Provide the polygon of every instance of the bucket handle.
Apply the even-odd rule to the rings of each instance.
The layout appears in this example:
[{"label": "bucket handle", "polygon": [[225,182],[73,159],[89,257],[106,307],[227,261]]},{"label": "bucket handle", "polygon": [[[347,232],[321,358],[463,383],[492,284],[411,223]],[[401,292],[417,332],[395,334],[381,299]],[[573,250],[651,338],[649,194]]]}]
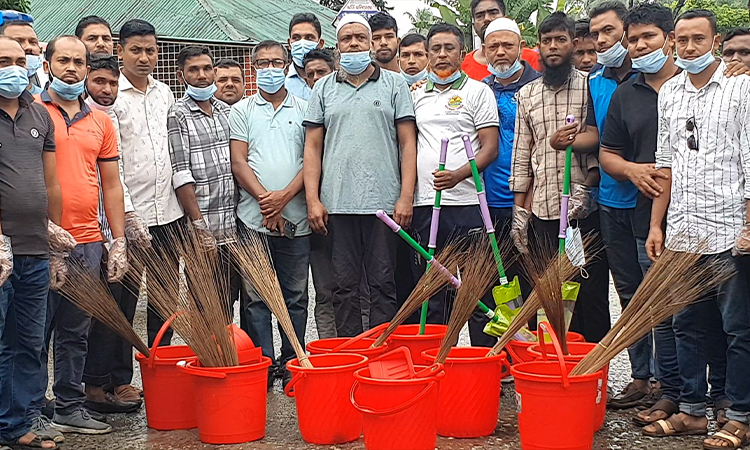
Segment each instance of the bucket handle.
[{"label": "bucket handle", "polygon": [[570,384],[567,374],[567,368],[562,349],[557,336],[548,322],[541,322],[538,326],[538,333],[541,352],[544,360],[546,361],[546,347],[544,335],[545,331],[549,335],[551,339],[558,358],[561,369],[561,374],[564,388],[569,388]]},{"label": "bucket handle", "polygon": [[416,396],[402,404],[394,407],[379,411],[360,405],[355,398],[355,393],[360,384],[359,380],[355,380],[355,381],[350,392],[350,400],[353,406],[360,412],[379,416],[386,416],[396,414],[402,412],[415,404],[428,394],[433,387],[437,385],[437,381],[432,381]]},{"label": "bucket handle", "polygon": [[504,356],[501,361],[501,375],[500,373],[501,378],[504,378],[510,375],[510,365],[506,358]]},{"label": "bucket handle", "polygon": [[170,327],[172,322],[180,315],[186,311],[178,311],[165,321],[155,338],[154,342],[151,349],[147,365],[149,368],[153,368],[156,355],[157,349],[161,340],[163,336]]},{"label": "bucket handle", "polygon": [[380,336],[385,329],[390,323],[386,322],[347,340],[339,345],[332,349],[331,353],[336,353],[349,346],[365,338],[377,336]]},{"label": "bucket handle", "polygon": [[188,374],[198,376],[219,379],[224,379],[227,377],[227,373],[225,372],[199,371],[192,367],[188,366],[186,361],[181,361],[176,364],[178,369]]},{"label": "bucket handle", "polygon": [[284,389],[285,395],[291,398],[295,397],[294,385],[296,385],[300,380],[306,376],[303,372],[297,372],[290,381]]},{"label": "bucket handle", "polygon": [[509,353],[515,364],[519,363],[524,362],[517,354],[512,348],[509,344],[505,348],[505,350]]}]

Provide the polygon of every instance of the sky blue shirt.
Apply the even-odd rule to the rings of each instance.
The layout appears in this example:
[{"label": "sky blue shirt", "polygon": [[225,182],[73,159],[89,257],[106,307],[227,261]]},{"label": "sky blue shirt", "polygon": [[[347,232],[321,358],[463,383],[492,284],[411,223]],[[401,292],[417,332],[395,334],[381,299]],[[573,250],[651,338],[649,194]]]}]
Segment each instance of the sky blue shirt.
[{"label": "sky blue shirt", "polygon": [[516,94],[526,84],[542,76],[523,60],[524,72],[517,81],[506,86],[496,81],[495,76],[491,75],[482,81],[489,85],[493,91],[498,107],[500,122],[498,156],[484,171],[485,189],[487,193],[487,200],[490,207],[497,208],[512,208],[514,204],[514,196],[509,187],[509,177],[510,177],[517,105]]},{"label": "sky blue shirt", "polygon": [[[604,133],[605,122],[611,99],[614,92],[621,82],[630,79],[634,74],[627,75],[622,81],[618,81],[612,70],[597,63],[592,69],[589,75],[589,99],[587,119],[587,125],[596,126],[598,129],[600,140]],[[617,181],[600,168],[599,203],[605,206],[618,209],[627,209],[636,207],[638,189],[629,181]]]},{"label": "sky blue shirt", "polygon": [[305,79],[298,74],[294,66],[291,66],[285,82],[285,86],[288,92],[293,95],[306,101],[308,101],[312,93],[312,89],[308,85]]},{"label": "sky blue shirt", "polygon": [[[281,190],[287,187],[302,169],[305,137],[305,130],[302,124],[307,107],[307,102],[289,94],[277,110],[258,93],[241,100],[233,106],[230,115],[231,139],[248,143],[248,155],[247,162],[264,188],[271,191]],[[271,232],[261,225],[263,220],[258,201],[249,193],[240,187],[240,199],[237,209],[237,217],[250,229],[275,236],[281,235],[277,232]],[[297,226],[296,236],[310,235],[304,191],[300,191],[286,206],[282,212],[282,217]]]}]

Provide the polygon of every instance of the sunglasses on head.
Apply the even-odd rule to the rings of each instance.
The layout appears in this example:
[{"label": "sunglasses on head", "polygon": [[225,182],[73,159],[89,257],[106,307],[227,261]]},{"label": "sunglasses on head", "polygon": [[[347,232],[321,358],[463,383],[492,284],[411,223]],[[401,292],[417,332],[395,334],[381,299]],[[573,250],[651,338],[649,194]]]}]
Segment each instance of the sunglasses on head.
[{"label": "sunglasses on head", "polygon": [[689,149],[694,151],[698,151],[699,147],[698,146],[698,141],[696,135],[697,128],[695,119],[696,118],[692,117],[686,121],[686,129],[690,134],[687,140],[687,144]]}]

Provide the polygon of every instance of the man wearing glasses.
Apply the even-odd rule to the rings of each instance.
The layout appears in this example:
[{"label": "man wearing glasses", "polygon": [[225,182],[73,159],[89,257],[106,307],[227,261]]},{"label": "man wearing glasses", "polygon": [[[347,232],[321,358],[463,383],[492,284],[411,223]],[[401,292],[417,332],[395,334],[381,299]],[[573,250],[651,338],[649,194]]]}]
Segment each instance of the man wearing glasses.
[{"label": "man wearing glasses", "polygon": [[[683,72],[666,82],[659,93],[658,106],[659,125],[655,166],[668,176],[656,179],[663,194],[654,198],[646,249],[650,258],[656,261],[665,247],[674,251],[698,251],[707,258],[724,261],[738,272],[709,295],[676,314],[673,322],[682,387],[679,400],[679,413],[645,428],[643,433],[657,436],[672,435],[681,430],[689,435],[707,432],[706,403],[707,384],[705,370],[709,355],[708,336],[727,332],[725,393],[733,405],[726,410],[727,422],[719,432],[704,441],[704,448],[738,448],[748,444],[750,409],[750,360],[746,356],[750,351],[750,292],[747,254],[750,254],[750,222],[747,209],[750,193],[746,180],[750,174],[750,77],[743,75],[731,78],[724,77],[725,62],[715,59],[714,52],[720,43],[714,13],[704,10],[690,10],[677,17],[675,28],[677,57],[676,64]],[[718,308],[722,323],[705,320],[706,307]],[[666,239],[662,226],[666,217]]]},{"label": "man wearing glasses", "polygon": [[[311,231],[307,218],[307,208],[303,191],[302,168],[305,134],[302,124],[308,102],[289,93],[285,87],[286,76],[290,60],[286,50],[279,42],[263,41],[256,46],[251,55],[259,93],[242,100],[234,105],[230,114],[232,171],[240,187],[240,199],[237,209],[241,234],[249,229],[267,236],[267,243],[297,338],[304,345],[308,300],[308,270]],[[254,290],[248,289],[249,301],[245,311],[251,339],[263,349],[263,354],[275,361],[272,329],[270,312]],[[283,331],[279,330],[282,338],[280,365],[269,367],[269,390],[276,373],[281,366],[284,387],[291,379],[291,374],[285,369],[287,361],[294,357],[293,349]]]}]

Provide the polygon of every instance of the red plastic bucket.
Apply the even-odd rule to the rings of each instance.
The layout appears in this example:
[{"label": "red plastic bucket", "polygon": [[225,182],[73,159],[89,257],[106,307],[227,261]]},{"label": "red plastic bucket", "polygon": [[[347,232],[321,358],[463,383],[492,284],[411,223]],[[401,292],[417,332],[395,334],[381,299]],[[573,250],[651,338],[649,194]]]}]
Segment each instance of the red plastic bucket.
[{"label": "red plastic bucket", "polygon": [[[557,338],[553,336],[553,342],[558,356],[556,361],[540,361],[515,364],[510,370],[515,379],[518,422],[521,446],[522,450],[590,450],[593,445],[594,429],[593,425],[597,407],[597,401],[601,401],[599,383],[602,376],[601,371],[590,375],[578,376],[568,376],[569,372],[575,367],[575,363],[565,361]],[[545,326],[541,323],[540,329]]]},{"label": "red plastic bucket", "polygon": [[362,434],[362,416],[352,405],[349,397],[354,381],[354,372],[367,364],[368,358],[362,355],[349,353],[333,353],[320,355],[311,355],[309,359],[314,368],[304,368],[299,365],[297,358],[287,362],[287,368],[294,375],[285,389],[286,395],[295,398],[297,409],[297,415],[300,432],[306,442],[319,445],[334,445],[354,441]]},{"label": "red plastic bucket", "polygon": [[[496,356],[486,357],[491,348],[479,347],[453,347],[444,364],[445,378],[440,384],[438,420],[437,433],[442,436],[461,438],[471,438],[487,436],[493,433],[497,424],[501,390],[501,380],[509,374],[505,351]],[[422,356],[430,363],[434,363],[439,349],[432,349],[423,352]]]},{"label": "red plastic bucket", "polygon": [[354,373],[355,381],[350,393],[351,404],[363,414],[365,450],[435,450],[437,435],[438,400],[440,380],[446,375],[441,365],[438,370],[431,375],[424,378],[400,379],[376,379],[370,377],[369,368],[361,368]]},{"label": "red plastic bucket", "polygon": [[265,436],[267,391],[267,370],[272,363],[270,358],[263,357],[261,363],[231,367],[198,367],[194,361],[178,367],[184,372],[191,375],[194,385],[195,399],[199,436],[202,442],[210,444],[236,444],[258,440]]},{"label": "red plastic bucket", "polygon": [[[372,348],[372,344],[377,340],[373,338],[364,338],[354,343],[350,344],[342,351],[349,353],[359,354],[369,358],[373,358],[381,355],[389,348],[387,343],[379,347]],[[307,351],[312,355],[319,355],[333,353],[333,349],[339,346],[349,340],[349,338],[327,338],[309,342],[306,347]]]},{"label": "red plastic bucket", "polygon": [[[521,362],[530,362],[535,361],[535,357],[529,355],[528,348],[538,343],[539,342],[529,342],[519,341],[514,339],[510,341],[505,348],[512,360],[512,365]],[[573,332],[567,332],[567,342],[585,342],[585,338],[581,334]],[[531,332],[536,335],[536,330]]]},{"label": "red plastic bucket", "polygon": [[166,321],[157,335],[148,358],[140,352],[136,353],[135,357],[139,364],[142,380],[148,428],[165,431],[196,428],[197,422],[192,379],[177,368],[176,364],[181,361],[198,361],[194,353],[187,345],[167,346],[157,347],[163,335],[169,327],[174,317]]},{"label": "red plastic bucket", "polygon": [[[607,390],[608,374],[609,365],[607,364],[602,370],[602,377],[600,387],[602,398],[597,407],[597,413],[594,420],[594,424],[595,430],[599,430],[603,425],[605,420],[606,412]],[[598,345],[594,343],[580,342],[568,343],[568,349],[569,355],[564,355],[564,361],[569,362],[578,363],[592,350]],[[545,343],[537,343],[528,349],[529,354],[538,360],[557,359],[557,355],[554,348],[544,347]]]},{"label": "red plastic bucket", "polygon": [[422,352],[430,349],[439,348],[442,340],[447,332],[447,325],[427,324],[423,335],[419,335],[419,323],[412,325],[402,325],[397,327],[389,339],[391,350],[403,346],[409,349],[415,365],[428,365],[432,364],[423,358]]}]

